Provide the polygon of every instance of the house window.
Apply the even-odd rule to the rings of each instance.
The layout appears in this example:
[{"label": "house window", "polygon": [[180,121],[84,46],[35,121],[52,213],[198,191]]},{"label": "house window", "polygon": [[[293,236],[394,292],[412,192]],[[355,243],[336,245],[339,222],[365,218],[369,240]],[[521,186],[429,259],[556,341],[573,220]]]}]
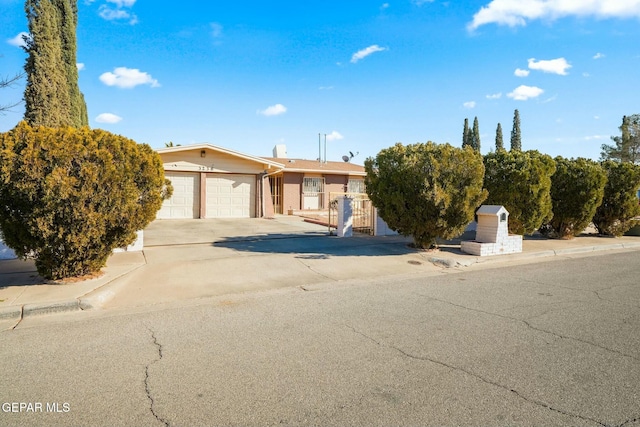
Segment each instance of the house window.
[{"label": "house window", "polygon": [[365,193],[365,184],[364,179],[349,179],[348,184],[348,193]]},{"label": "house window", "polygon": [[316,194],[324,192],[324,178],[311,178],[305,177],[303,180],[303,194]]}]

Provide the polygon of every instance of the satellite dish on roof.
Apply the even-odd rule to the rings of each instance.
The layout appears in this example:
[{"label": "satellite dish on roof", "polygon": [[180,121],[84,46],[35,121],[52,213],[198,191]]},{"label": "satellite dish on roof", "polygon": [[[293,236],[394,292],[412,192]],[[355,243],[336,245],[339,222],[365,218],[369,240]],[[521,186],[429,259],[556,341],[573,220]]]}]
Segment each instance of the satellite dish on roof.
[{"label": "satellite dish on roof", "polygon": [[343,161],[345,162],[349,162],[351,159],[359,154],[357,151],[355,155],[353,152],[349,151],[349,156],[346,155],[342,156]]}]

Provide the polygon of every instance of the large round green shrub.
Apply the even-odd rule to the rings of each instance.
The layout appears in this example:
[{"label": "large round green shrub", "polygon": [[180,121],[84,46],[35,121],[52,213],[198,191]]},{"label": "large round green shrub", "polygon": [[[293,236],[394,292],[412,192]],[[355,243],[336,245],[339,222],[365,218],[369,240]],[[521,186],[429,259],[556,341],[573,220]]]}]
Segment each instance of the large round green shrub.
[{"label": "large round green shrub", "polygon": [[165,179],[160,157],[147,145],[140,145],[129,139],[102,130],[62,128],[31,127],[22,121],[16,128],[0,135],[0,224],[5,242],[19,257],[34,257],[39,274],[46,278],[57,279],[94,273],[104,266],[113,249],[126,246],[135,240],[137,232],[153,220],[165,197],[170,194],[171,188]]},{"label": "large round green shrub", "polygon": [[553,210],[553,218],[540,230],[549,236],[563,238],[577,236],[589,225],[598,207],[602,202],[605,186],[607,179],[605,172],[599,163],[584,158],[568,159],[559,156],[554,159],[556,164],[556,171],[551,178],[551,195]]},{"label": "large round green shrub", "polygon": [[552,205],[550,192],[551,186],[551,177],[555,171],[555,163],[551,157],[535,151],[522,152],[517,150],[508,151],[499,150],[488,154],[484,158],[485,171],[484,186],[489,193],[486,204],[504,206],[509,213],[509,232],[517,234],[531,234],[552,217]]},{"label": "large round green shrub", "polygon": [[601,163],[607,175],[607,183],[604,190],[604,195],[602,203],[597,209],[593,219],[594,224],[600,234],[607,235],[620,236],[639,222],[635,219],[640,216],[640,206],[637,195],[637,191],[640,187],[640,166],[629,163],[622,163],[609,160]]},{"label": "large round green shrub", "polygon": [[437,237],[446,239],[458,236],[473,219],[475,211],[486,197],[486,192],[482,187],[484,169],[481,155],[470,147],[456,148],[448,144],[439,145],[430,142],[423,144],[403,145],[399,143],[392,147],[380,151],[375,159],[371,157],[365,161],[366,176],[365,180],[366,190],[380,216],[390,228],[406,236],[412,236],[417,247],[426,248],[435,246]]}]

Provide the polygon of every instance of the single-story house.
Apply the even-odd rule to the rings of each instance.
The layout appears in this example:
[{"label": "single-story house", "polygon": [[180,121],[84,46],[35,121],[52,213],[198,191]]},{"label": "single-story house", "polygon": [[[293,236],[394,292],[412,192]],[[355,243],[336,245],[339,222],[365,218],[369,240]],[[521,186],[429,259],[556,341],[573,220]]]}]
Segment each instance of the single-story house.
[{"label": "single-story house", "polygon": [[165,201],[157,215],[159,219],[200,218],[247,218],[263,216],[264,208],[263,204],[264,180],[267,175],[283,169],[284,165],[275,161],[240,153],[236,151],[209,144],[170,147],[157,150],[162,160],[166,177],[172,182],[173,194],[171,198]]},{"label": "single-story house", "polygon": [[363,166],[345,162],[291,159],[276,157],[264,158],[275,163],[280,163],[284,165],[283,169],[269,176],[270,191],[273,204],[273,212],[283,214],[290,210],[296,211],[303,210],[315,210],[328,208],[331,200],[331,193],[364,193],[364,178],[366,174]]},{"label": "single-story house", "polygon": [[289,210],[314,210],[327,208],[330,201],[330,194],[347,192],[358,193],[364,192],[365,167],[347,162],[322,162],[317,160],[289,159],[285,157],[257,157],[209,144],[192,145],[162,148],[157,150],[162,160],[166,178],[172,180],[173,196],[165,201],[157,215],[157,219],[202,218],[245,218],[269,216],[273,213],[285,214]]}]

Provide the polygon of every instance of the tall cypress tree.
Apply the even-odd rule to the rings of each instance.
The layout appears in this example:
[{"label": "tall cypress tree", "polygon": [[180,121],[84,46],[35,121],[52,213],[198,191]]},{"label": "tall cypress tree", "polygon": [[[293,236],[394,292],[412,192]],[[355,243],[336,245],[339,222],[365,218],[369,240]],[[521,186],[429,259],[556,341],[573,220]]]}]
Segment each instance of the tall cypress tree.
[{"label": "tall cypress tree", "polygon": [[83,94],[80,91],[78,84],[77,53],[76,32],[78,18],[78,10],[76,0],[53,0],[60,11],[61,23],[61,34],[63,59],[71,103],[71,115],[74,127],[88,126],[88,121],[86,105]]},{"label": "tall cypress tree", "polygon": [[30,35],[25,48],[28,55],[25,65],[27,80],[25,91],[25,120],[30,124],[51,127],[70,126],[77,127],[88,125],[86,105],[77,83],[78,77],[76,62],[76,44],[77,6],[76,0],[26,0],[25,7]]},{"label": "tall cypress tree", "polygon": [[519,112],[517,108],[514,112],[513,126],[511,134],[511,138],[510,143],[511,144],[510,149],[512,151],[521,151],[522,149]]},{"label": "tall cypress tree", "polygon": [[462,142],[462,146],[463,148],[468,145],[471,145],[471,135],[469,127],[468,118],[465,118],[464,123],[463,135]]},{"label": "tall cypress tree", "polygon": [[496,151],[503,150],[504,150],[503,137],[503,133],[502,128],[500,123],[498,123],[496,131],[495,147]]},{"label": "tall cypress tree", "polygon": [[472,148],[478,152],[480,152],[481,146],[480,136],[479,125],[477,115],[474,119],[473,129],[471,133],[472,135],[471,144]]}]

